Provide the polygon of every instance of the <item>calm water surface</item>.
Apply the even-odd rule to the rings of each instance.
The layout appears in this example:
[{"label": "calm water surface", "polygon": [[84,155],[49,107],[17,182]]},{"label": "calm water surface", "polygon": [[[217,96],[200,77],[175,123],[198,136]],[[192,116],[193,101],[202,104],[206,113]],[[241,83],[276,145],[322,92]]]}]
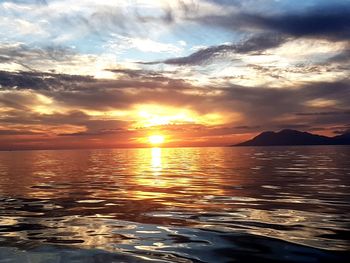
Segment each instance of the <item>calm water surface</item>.
[{"label": "calm water surface", "polygon": [[344,262],[349,258],[350,220],[350,147],[319,147],[202,148],[87,150],[0,152],[0,262],[193,262],[329,262],[333,261]]}]

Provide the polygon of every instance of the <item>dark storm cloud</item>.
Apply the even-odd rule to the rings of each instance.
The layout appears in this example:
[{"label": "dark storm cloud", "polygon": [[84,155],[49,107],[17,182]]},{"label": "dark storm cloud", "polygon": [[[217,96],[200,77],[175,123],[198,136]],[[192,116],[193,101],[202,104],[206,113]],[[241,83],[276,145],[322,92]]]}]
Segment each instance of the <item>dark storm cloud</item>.
[{"label": "dark storm cloud", "polygon": [[87,76],[60,74],[49,73],[39,72],[30,72],[26,71],[16,72],[0,71],[0,89],[14,89],[23,90],[27,89],[32,90],[48,90],[60,88],[71,88],[75,87],[78,83],[87,82],[94,82],[94,78]]},{"label": "dark storm cloud", "polygon": [[163,61],[149,62],[141,63],[144,64],[156,64],[160,63],[178,65],[197,65],[209,62],[214,59],[218,57],[222,57],[226,54],[235,53],[239,53],[243,54],[248,53],[258,53],[266,50],[270,48],[278,47],[278,46],[286,41],[286,37],[279,34],[264,34],[260,35],[254,36],[246,40],[236,44],[227,44],[215,46],[208,47],[195,52],[188,56],[168,59]]},{"label": "dark storm cloud", "polygon": [[328,38],[336,40],[348,40],[350,37],[350,6],[335,9],[317,10],[303,14],[298,14],[284,15],[273,17],[251,17],[256,24],[268,29],[289,35],[299,37],[319,37]]},{"label": "dark storm cloud", "polygon": [[[231,53],[244,53],[261,52],[268,49],[277,47],[291,39],[302,37],[321,38],[333,40],[350,40],[350,4],[341,6],[329,7],[321,10],[321,8],[308,10],[302,13],[292,14],[286,13],[282,14],[270,15],[239,13],[235,13],[225,16],[216,16],[214,15],[195,18],[195,21],[208,25],[215,26],[219,26],[231,31],[254,32],[254,36],[247,40],[237,44],[228,44],[208,47],[193,53],[188,56],[168,59],[163,61],[147,62],[143,64],[156,64],[161,63],[179,65],[196,65],[205,63],[215,58]],[[349,58],[348,50],[347,51],[333,58],[339,62]],[[256,33],[255,30],[260,30],[260,33]]]},{"label": "dark storm cloud", "polygon": [[2,88],[6,88],[33,89],[47,89],[46,81],[44,81],[43,76],[43,74],[39,74],[28,72],[14,72],[0,71],[0,84]]},{"label": "dark storm cloud", "polygon": [[297,13],[290,13],[286,12],[280,14],[268,15],[256,13],[234,13],[225,16],[211,15],[200,17],[197,21],[206,25],[219,26],[232,31],[252,31],[259,30],[277,33],[295,37],[312,37],[339,40],[346,40],[350,39],[350,2],[345,2],[341,5],[329,6],[319,6]]}]

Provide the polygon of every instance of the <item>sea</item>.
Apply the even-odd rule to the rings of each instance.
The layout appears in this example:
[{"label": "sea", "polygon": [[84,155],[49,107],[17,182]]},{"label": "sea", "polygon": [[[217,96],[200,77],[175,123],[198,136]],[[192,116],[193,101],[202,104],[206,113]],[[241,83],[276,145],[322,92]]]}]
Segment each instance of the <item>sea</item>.
[{"label": "sea", "polygon": [[127,149],[8,151],[0,152],[0,263],[17,262],[21,263],[118,262],[211,262],[349,262],[350,256],[350,146],[304,146],[282,147],[155,148]]}]

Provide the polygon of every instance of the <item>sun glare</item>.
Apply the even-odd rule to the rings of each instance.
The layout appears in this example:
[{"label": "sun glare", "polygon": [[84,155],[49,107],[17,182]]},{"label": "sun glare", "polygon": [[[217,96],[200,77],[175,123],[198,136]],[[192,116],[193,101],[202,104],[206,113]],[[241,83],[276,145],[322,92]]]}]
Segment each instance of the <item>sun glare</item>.
[{"label": "sun glare", "polygon": [[150,144],[157,145],[162,144],[164,141],[164,136],[160,135],[151,135],[153,136],[149,136],[149,139],[148,137]]}]

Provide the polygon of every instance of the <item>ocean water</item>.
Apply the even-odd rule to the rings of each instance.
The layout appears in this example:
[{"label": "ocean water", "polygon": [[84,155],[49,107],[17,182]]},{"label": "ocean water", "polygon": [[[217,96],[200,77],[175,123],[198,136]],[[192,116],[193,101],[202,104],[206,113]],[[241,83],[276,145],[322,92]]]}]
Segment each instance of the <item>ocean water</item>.
[{"label": "ocean water", "polygon": [[0,262],[159,262],[346,262],[350,255],[350,146],[314,146],[309,147],[173,148],[93,150],[27,151],[0,152]]}]

